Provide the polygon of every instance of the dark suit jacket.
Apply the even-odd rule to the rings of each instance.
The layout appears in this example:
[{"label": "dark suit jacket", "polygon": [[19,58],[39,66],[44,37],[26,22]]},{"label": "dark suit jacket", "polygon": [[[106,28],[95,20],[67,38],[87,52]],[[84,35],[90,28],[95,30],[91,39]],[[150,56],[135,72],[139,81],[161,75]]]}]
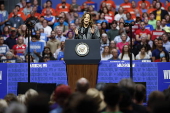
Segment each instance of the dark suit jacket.
[{"label": "dark suit jacket", "polygon": [[100,38],[100,34],[98,28],[96,27],[94,28],[95,30],[94,34],[91,33],[90,26],[88,29],[87,36],[87,38],[85,34],[82,34],[84,30],[84,28],[83,27],[79,28],[78,26],[77,30],[78,29],[80,33],[79,32],[78,36],[75,36],[75,39],[99,39]]},{"label": "dark suit jacket", "polygon": [[[167,11],[166,10],[162,10],[161,8],[161,19],[165,19],[165,15],[169,15]],[[154,16],[155,14],[155,20],[156,18],[156,14],[157,16],[156,12],[159,10],[154,10],[156,11],[153,11]]]}]

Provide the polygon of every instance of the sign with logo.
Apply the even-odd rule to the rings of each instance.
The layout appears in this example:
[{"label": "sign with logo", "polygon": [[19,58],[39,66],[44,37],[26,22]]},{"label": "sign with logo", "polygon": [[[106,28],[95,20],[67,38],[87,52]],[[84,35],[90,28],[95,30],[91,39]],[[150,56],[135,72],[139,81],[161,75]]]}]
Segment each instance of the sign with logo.
[{"label": "sign with logo", "polygon": [[34,52],[34,50],[37,52],[42,52],[44,48],[44,43],[42,42],[30,42],[30,52]]},{"label": "sign with logo", "polygon": [[1,63],[0,64],[0,98],[4,98],[7,93],[7,64]]},{"label": "sign with logo", "polygon": [[157,64],[158,66],[158,90],[162,91],[166,89],[170,86],[170,63],[159,63]]},{"label": "sign with logo", "polygon": [[78,44],[77,44],[75,49],[76,53],[80,56],[86,56],[89,52],[89,46],[85,43],[80,43]]}]

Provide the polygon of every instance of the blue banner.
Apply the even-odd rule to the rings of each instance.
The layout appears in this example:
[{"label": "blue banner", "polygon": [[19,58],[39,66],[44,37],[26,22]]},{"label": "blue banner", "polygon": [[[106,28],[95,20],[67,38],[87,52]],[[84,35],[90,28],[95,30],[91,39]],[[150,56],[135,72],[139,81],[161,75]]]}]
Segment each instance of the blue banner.
[{"label": "blue banner", "polygon": [[6,64],[0,63],[0,98],[4,98],[7,93],[7,69],[6,71],[7,67],[7,64],[5,63]]},{"label": "blue banner", "polygon": [[[30,82],[45,83],[50,83],[63,84],[67,84],[66,68],[64,63],[59,61],[57,62],[40,63],[36,63],[30,64],[31,70],[31,75]],[[10,63],[12,64],[8,64],[7,73],[8,71],[8,93],[12,93],[17,94],[17,83],[20,82],[28,82],[28,68],[27,63]]]},{"label": "blue banner", "polygon": [[160,63],[156,64],[158,65],[158,70],[159,68],[158,73],[158,90],[162,91],[166,89],[170,86],[170,63]]},{"label": "blue banner", "polygon": [[[121,79],[126,78],[130,78],[130,63],[128,62],[121,62],[117,63],[113,62],[101,62],[99,67],[98,76],[98,83],[102,82],[107,83],[118,83]],[[158,89],[157,85],[159,84],[157,82],[158,78],[157,69],[157,64],[155,63],[146,63],[134,62],[133,65],[133,78],[134,82],[146,82],[147,96],[153,91]]]},{"label": "blue banner", "polygon": [[43,42],[30,42],[30,52],[34,52],[35,49],[36,51],[37,52],[42,52],[44,48],[44,46]]}]

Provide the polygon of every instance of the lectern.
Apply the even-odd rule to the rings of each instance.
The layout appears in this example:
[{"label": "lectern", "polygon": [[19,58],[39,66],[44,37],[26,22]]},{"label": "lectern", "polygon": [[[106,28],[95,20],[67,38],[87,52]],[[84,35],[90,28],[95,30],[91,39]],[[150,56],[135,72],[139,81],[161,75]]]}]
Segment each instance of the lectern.
[{"label": "lectern", "polygon": [[100,40],[98,39],[92,39],[86,40],[78,39],[76,40],[66,40],[65,43],[64,59],[66,64],[67,76],[68,84],[71,88],[73,92],[74,91],[76,86],[76,82],[79,78],[83,77],[89,80],[90,84],[91,87],[95,87],[97,81],[98,69],[98,65],[101,59],[100,52]]}]

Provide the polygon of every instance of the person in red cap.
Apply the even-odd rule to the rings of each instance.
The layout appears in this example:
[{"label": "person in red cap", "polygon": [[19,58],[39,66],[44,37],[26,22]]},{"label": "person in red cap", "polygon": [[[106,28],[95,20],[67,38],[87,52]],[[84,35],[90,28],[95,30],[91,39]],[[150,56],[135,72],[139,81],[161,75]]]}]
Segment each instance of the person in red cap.
[{"label": "person in red cap", "polygon": [[55,100],[58,105],[57,108],[49,112],[52,113],[62,113],[65,100],[71,95],[71,88],[69,86],[65,85],[60,85],[59,87],[58,85],[54,92],[54,96]]}]

